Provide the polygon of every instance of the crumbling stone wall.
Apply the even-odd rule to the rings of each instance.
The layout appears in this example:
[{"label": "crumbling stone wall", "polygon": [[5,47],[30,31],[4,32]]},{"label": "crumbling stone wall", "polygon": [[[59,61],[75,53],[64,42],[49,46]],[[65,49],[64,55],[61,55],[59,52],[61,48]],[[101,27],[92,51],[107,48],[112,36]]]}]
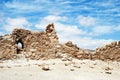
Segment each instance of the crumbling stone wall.
[{"label": "crumbling stone wall", "polygon": [[58,44],[59,42],[58,37],[55,30],[54,25],[55,24],[49,24],[46,28],[46,33],[50,39],[53,44]]},{"label": "crumbling stone wall", "polygon": [[23,49],[25,49],[27,44],[26,44],[25,40],[26,42],[26,37],[32,35],[31,31],[23,29],[19,29],[17,28],[13,30],[12,35],[14,42],[15,44],[16,42],[16,44],[20,42],[22,45]]},{"label": "crumbling stone wall", "polygon": [[3,37],[2,35],[0,38],[0,59],[4,60],[9,59],[15,59],[17,56],[16,52],[17,54],[17,45],[15,44],[13,39],[11,35],[6,35]]},{"label": "crumbling stone wall", "polygon": [[[17,54],[21,53],[22,55],[23,53],[26,58],[35,59],[39,60],[40,59],[44,59],[57,58],[56,55],[58,53],[66,54],[70,57],[73,57],[78,59],[82,59],[99,60],[105,60],[103,61],[109,60],[116,61],[120,61],[120,41],[116,42],[112,42],[111,44],[108,44],[100,48],[98,48],[94,51],[85,49],[82,49],[78,47],[70,41],[64,44],[60,44],[59,41],[59,40],[54,27],[54,24],[49,24],[46,28],[46,30],[41,32],[33,32],[28,30],[22,29],[14,29],[11,35],[0,36],[0,59],[13,59],[17,58]],[[19,43],[23,44],[22,45],[22,49],[19,49],[17,45]]]},{"label": "crumbling stone wall", "polygon": [[117,42],[118,41],[113,42],[104,46],[100,48],[97,48],[96,50],[96,54],[92,56],[95,56],[97,58],[95,59],[105,60],[103,61],[109,60],[116,61],[120,61],[120,41]]},{"label": "crumbling stone wall", "polygon": [[92,52],[92,51],[85,50],[80,48],[76,45],[74,44],[70,41],[68,41],[68,42],[64,44],[59,46],[58,51],[59,52],[64,53],[68,53],[66,54],[70,57],[73,57],[79,59],[91,59],[92,55],[91,56]]},{"label": "crumbling stone wall", "polygon": [[42,58],[46,59],[51,58],[55,58],[56,48],[55,46],[59,43],[58,36],[57,38],[56,32],[54,28],[54,24],[50,24],[46,27],[46,31],[40,32],[32,32],[28,30],[20,29],[14,29],[13,33],[12,34],[13,40],[14,38],[15,43],[19,43],[18,42],[22,43],[23,48],[23,52],[26,58],[35,59],[42,59]]},{"label": "crumbling stone wall", "polygon": [[27,36],[25,42],[24,40],[25,44],[25,50],[24,48],[26,58],[37,59],[45,59],[54,58],[55,56],[55,51],[56,53],[55,49],[56,51],[55,46],[51,41],[46,32],[41,32],[39,33],[32,33],[32,35]]},{"label": "crumbling stone wall", "polygon": [[66,53],[70,56],[74,57],[75,55],[75,53],[76,55],[78,51],[79,53],[79,48],[70,41],[69,41],[66,43],[58,46],[60,47],[56,48],[58,49],[58,52],[65,53]]}]

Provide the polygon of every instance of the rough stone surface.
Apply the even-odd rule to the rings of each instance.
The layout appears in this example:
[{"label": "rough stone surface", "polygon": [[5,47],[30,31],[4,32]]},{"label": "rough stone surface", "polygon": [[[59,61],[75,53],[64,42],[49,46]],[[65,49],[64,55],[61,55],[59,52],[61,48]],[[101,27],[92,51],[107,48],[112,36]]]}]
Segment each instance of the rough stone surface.
[{"label": "rough stone surface", "polygon": [[102,60],[107,61],[105,60],[119,61],[120,61],[120,41],[117,42],[116,40],[115,42],[111,42],[111,43],[104,46],[100,48],[97,48],[96,50],[96,54],[94,56],[96,55],[96,58]]},{"label": "rough stone surface", "polygon": [[2,35],[0,38],[0,59],[4,60],[9,59],[14,59],[18,56],[16,54],[17,52],[17,45],[15,44],[14,43],[13,39],[11,35],[6,35],[3,37]]},{"label": "rough stone surface", "polygon": [[[116,61],[120,61],[120,41],[116,42],[113,42],[104,46],[100,48],[98,48],[94,51],[95,50],[82,49],[80,48],[76,45],[70,41],[69,41],[64,44],[60,44],[59,41],[58,37],[55,30],[54,24],[49,24],[46,28],[46,30],[41,32],[33,32],[28,30],[22,29],[14,29],[11,35],[0,36],[0,59],[13,59],[17,58],[18,54],[22,54],[26,57],[25,58],[38,60],[41,59],[59,58],[61,58],[72,61],[72,58],[82,59],[99,60],[105,60],[103,61],[109,60]],[[23,44],[22,45],[22,49],[21,49],[16,45],[19,43]]]},{"label": "rough stone surface", "polygon": [[18,43],[18,42],[22,43],[23,47],[23,51],[26,53],[24,53],[26,58],[35,59],[39,60],[40,59],[44,59],[55,58],[56,49],[55,47],[57,43],[58,45],[58,38],[55,31],[54,26],[53,24],[49,24],[46,29],[46,31],[40,32],[32,32],[28,30],[20,29],[15,29],[12,34],[13,37],[16,43]]}]

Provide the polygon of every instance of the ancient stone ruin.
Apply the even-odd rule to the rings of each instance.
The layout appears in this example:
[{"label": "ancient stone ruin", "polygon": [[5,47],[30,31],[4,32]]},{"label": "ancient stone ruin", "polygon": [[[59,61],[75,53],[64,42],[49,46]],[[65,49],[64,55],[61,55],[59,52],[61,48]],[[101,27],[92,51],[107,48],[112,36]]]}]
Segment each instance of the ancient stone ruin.
[{"label": "ancient stone ruin", "polygon": [[113,42],[102,47],[101,48],[97,48],[96,50],[96,54],[95,55],[96,59],[105,60],[119,61],[120,61],[120,41],[116,42],[118,41],[114,42]]},{"label": "ancient stone ruin", "polygon": [[0,59],[9,59],[16,58],[17,54],[17,46],[14,42],[12,36],[13,35],[6,35],[3,37],[4,36],[0,36]]},{"label": "ancient stone ruin", "polygon": [[[120,61],[120,41],[116,42],[111,42],[113,43],[103,46],[105,47],[98,48],[95,50],[82,49],[78,47],[78,46],[74,44],[70,41],[66,42],[65,44],[61,44],[59,43],[59,39],[56,33],[55,29],[54,24],[49,24],[46,28],[46,30],[41,32],[33,32],[28,30],[22,29],[14,29],[11,35],[0,36],[0,60],[16,59],[18,56],[18,54],[22,54],[26,57],[25,58],[37,60],[41,59],[60,58],[64,57],[66,55],[67,57],[71,57],[79,59],[84,59],[97,60],[97,59],[106,61],[109,60],[116,61]],[[21,44],[21,48],[19,48],[18,44],[20,43]]]}]

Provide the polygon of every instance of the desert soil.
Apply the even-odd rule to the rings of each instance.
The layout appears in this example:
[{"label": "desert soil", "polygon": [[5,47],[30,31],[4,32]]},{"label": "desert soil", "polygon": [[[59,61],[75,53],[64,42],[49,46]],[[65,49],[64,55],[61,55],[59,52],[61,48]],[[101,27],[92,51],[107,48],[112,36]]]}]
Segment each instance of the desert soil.
[{"label": "desert soil", "polygon": [[[17,60],[12,60],[0,61],[0,80],[120,80],[120,62],[106,62],[97,60],[93,61],[89,60],[80,60],[74,59],[71,61],[63,61],[60,59],[41,60],[33,60],[19,59]],[[43,70],[44,66],[45,68],[47,65],[48,70]]]}]

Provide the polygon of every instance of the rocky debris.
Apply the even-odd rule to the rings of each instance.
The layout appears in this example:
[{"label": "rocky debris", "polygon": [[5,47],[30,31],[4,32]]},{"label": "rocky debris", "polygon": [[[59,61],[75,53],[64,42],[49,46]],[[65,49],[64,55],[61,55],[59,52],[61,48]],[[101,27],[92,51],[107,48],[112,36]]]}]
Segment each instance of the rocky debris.
[{"label": "rocky debris", "polygon": [[68,63],[64,63],[65,67],[66,66],[70,65]]},{"label": "rocky debris", "polygon": [[[74,44],[70,41],[68,41],[68,42],[62,45],[59,45],[59,48],[56,48],[59,50],[57,51],[64,54],[65,53],[66,53],[68,57],[72,57],[77,58],[78,57],[80,52],[82,49],[81,49]],[[82,53],[84,53],[83,51]]]},{"label": "rocky debris", "polygon": [[67,53],[57,52],[56,54],[56,58],[67,58],[68,56],[68,54]]},{"label": "rocky debris", "polygon": [[42,70],[47,71],[51,70],[50,69],[48,65],[44,65],[43,67],[42,65]]},{"label": "rocky debris", "polygon": [[111,42],[111,43],[104,46],[100,48],[97,48],[96,50],[96,54],[92,56],[96,56],[96,59],[104,60],[104,61],[108,60],[115,61],[120,61],[120,41],[117,42],[116,40],[115,42]]},{"label": "rocky debris", "polygon": [[65,62],[64,65],[67,66],[73,66],[74,68],[75,62],[71,62],[73,61],[69,62]]},{"label": "rocky debris", "polygon": [[15,59],[17,55],[17,45],[15,44],[11,35],[5,35],[5,36],[0,38],[0,59],[4,60],[7,59]]},{"label": "rocky debris", "polygon": [[105,73],[108,74],[112,74],[111,70],[113,70],[113,69],[109,67],[105,67]]},{"label": "rocky debris", "polygon": [[73,67],[77,68],[81,68],[80,65],[76,64],[75,63]]},{"label": "rocky debris", "polygon": [[[62,44],[59,48],[59,51],[62,53],[67,53],[69,58],[70,57],[71,57],[79,59],[85,59],[96,60],[100,60],[109,61],[107,60],[116,61],[120,61],[120,41],[116,42],[113,42],[104,46],[100,48],[97,48],[96,51],[92,50],[84,49],[79,48],[70,41],[68,41],[68,42],[63,45]],[[62,59],[65,61],[68,59],[64,58]]]},{"label": "rocky debris", "polygon": [[73,58],[69,56],[68,57],[68,53],[64,53],[58,52],[56,54],[56,58],[61,58],[62,61],[72,61]]},{"label": "rocky debris", "polygon": [[78,48],[77,45],[73,44],[71,41],[67,41],[69,42],[65,43],[66,46],[71,47],[77,50],[79,50],[79,46]]},{"label": "rocky debris", "polygon": [[58,44],[59,43],[58,36],[56,34],[55,27],[54,29],[54,24],[52,23],[53,24],[49,24],[46,28],[46,32],[48,36],[53,44]]},{"label": "rocky debris", "polygon": [[68,57],[71,57],[79,59],[92,59],[92,54],[96,52],[93,50],[87,50],[79,48],[78,46],[74,44],[70,41],[68,41],[68,42],[60,46],[58,50],[62,53],[67,53]]},{"label": "rocky debris", "polygon": [[112,74],[112,72],[107,72],[109,71],[105,72],[107,74]]},{"label": "rocky debris", "polygon": [[113,69],[109,67],[105,67],[105,69],[106,71],[113,70]]},{"label": "rocky debris", "polygon": [[70,57],[66,60],[71,61],[74,59],[71,57]]},{"label": "rocky debris", "polygon": [[67,61],[67,58],[62,58],[62,61]]},{"label": "rocky debris", "polygon": [[61,59],[63,61],[72,61],[72,57],[67,56],[67,52],[66,54],[61,54],[63,55]]},{"label": "rocky debris", "polygon": [[76,69],[71,68],[70,71],[74,71]]},{"label": "rocky debris", "polygon": [[93,66],[89,66],[89,68],[93,69],[94,67]]},{"label": "rocky debris", "polygon": [[[18,54],[22,54],[26,57],[24,58],[36,60],[43,59],[43,60],[48,59],[60,58],[64,61],[72,61],[72,58],[83,59],[98,60],[102,60],[106,61],[109,60],[116,61],[120,61],[120,41],[116,42],[113,42],[104,46],[100,48],[98,48],[94,51],[95,50],[82,49],[80,48],[75,44],[70,41],[66,42],[65,44],[61,44],[59,43],[59,39],[56,33],[55,29],[54,24],[49,24],[46,28],[46,30],[41,32],[33,32],[28,30],[22,29],[14,29],[11,35],[0,36],[0,59],[16,59]],[[21,48],[19,48],[18,44],[21,44]]]}]

